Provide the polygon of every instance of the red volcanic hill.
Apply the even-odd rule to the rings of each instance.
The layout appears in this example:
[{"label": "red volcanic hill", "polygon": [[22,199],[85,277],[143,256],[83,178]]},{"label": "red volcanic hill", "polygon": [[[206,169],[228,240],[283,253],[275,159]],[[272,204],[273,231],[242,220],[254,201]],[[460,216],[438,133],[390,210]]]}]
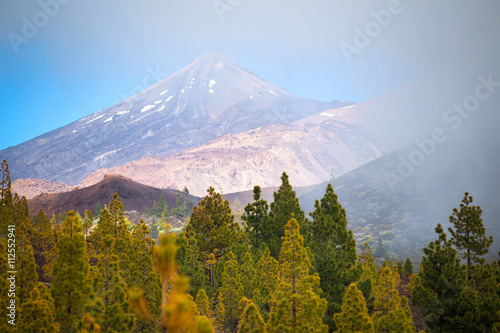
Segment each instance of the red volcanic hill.
[{"label": "red volcanic hill", "polygon": [[[177,195],[182,192],[169,189],[160,189],[141,184],[123,176],[119,175],[106,175],[100,182],[94,185],[84,188],[62,193],[46,194],[45,193],[37,196],[28,201],[31,216],[35,215],[42,209],[46,214],[50,216],[54,213],[65,212],[72,210],[78,211],[83,216],[85,210],[89,209],[93,212],[98,202],[102,207],[109,204],[115,192],[119,194],[120,199],[128,211],[135,210],[140,212],[144,211],[146,205],[151,208],[155,200],[158,200],[163,192],[169,209],[175,206]],[[188,194],[188,198],[195,205],[201,200],[197,197]]]}]

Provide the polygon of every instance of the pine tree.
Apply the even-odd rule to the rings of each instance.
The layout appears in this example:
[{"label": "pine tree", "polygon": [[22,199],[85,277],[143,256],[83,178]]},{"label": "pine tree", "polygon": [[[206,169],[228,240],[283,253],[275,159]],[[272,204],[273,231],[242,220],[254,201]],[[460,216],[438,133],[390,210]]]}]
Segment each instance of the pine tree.
[{"label": "pine tree", "polygon": [[[157,317],[160,315],[161,297],[161,283],[160,278],[157,272],[153,270],[153,247],[154,243],[149,236],[149,229],[142,218],[139,223],[135,228],[132,235],[133,241],[133,248],[130,269],[126,277],[125,281],[129,288],[138,287],[143,288],[145,300],[149,303],[151,314]],[[137,318],[134,331],[139,332],[155,330],[155,323],[143,318]]]},{"label": "pine tree", "polygon": [[407,258],[405,262],[403,270],[405,275],[408,277],[412,275],[413,273],[413,266],[409,258]]},{"label": "pine tree", "polygon": [[332,329],[334,328],[333,315],[341,310],[342,298],[348,286],[353,282],[358,280],[362,270],[356,266],[357,255],[356,252],[356,243],[352,231],[347,229],[347,220],[345,211],[340,204],[331,184],[328,183],[324,197],[320,201],[316,200],[315,205],[315,210],[310,214],[313,219],[310,226],[311,236],[314,240],[311,245],[316,270],[320,277],[320,287],[323,292],[321,296],[327,300],[328,304],[326,318],[326,322]]},{"label": "pine tree", "polygon": [[413,322],[406,297],[400,297],[397,289],[396,274],[384,261],[384,264],[379,271],[379,279],[376,290],[376,295],[374,305],[375,312],[372,316],[373,325],[376,332],[410,333],[414,332]]},{"label": "pine tree", "polygon": [[158,202],[155,201],[151,211],[152,211],[153,215],[159,218],[160,218],[162,213],[166,210],[168,211],[168,205],[165,198],[163,191],[162,191]]},{"label": "pine tree", "polygon": [[269,207],[266,200],[261,199],[261,190],[259,186],[255,186],[253,190],[253,196],[254,202],[248,204],[244,209],[244,213],[241,217],[244,222],[244,230],[248,238],[248,240],[254,249],[264,249],[273,238],[273,230],[272,221],[268,213]]},{"label": "pine tree", "polygon": [[212,316],[210,301],[204,289],[200,289],[197,294],[195,301],[200,316],[206,316],[207,318],[211,318]]},{"label": "pine tree", "polygon": [[231,331],[235,331],[238,326],[238,321],[241,313],[238,310],[238,305],[243,295],[243,285],[241,284],[239,267],[233,253],[229,252],[226,256],[226,260],[224,263],[224,272],[222,276],[221,286],[219,289],[219,296],[224,305],[225,311],[225,327]]},{"label": "pine tree", "polygon": [[244,296],[250,299],[254,298],[253,297],[253,290],[255,273],[254,262],[251,253],[247,251],[244,255],[241,265],[240,269],[241,273],[241,282],[243,286]]},{"label": "pine tree", "polygon": [[208,288],[208,277],[206,273],[206,258],[202,258],[197,243],[196,238],[192,235],[187,238],[184,231],[176,238],[178,247],[177,256],[177,262],[179,266],[179,272],[183,275],[188,277],[190,281],[192,295],[196,295],[199,290],[203,288],[210,293],[212,291]]},{"label": "pine tree", "polygon": [[289,220],[292,213],[302,229],[304,235],[309,236],[304,213],[300,207],[299,201],[289,182],[287,173],[283,172],[281,179],[282,183],[279,188],[278,191],[273,193],[274,201],[270,206],[271,227],[270,234],[270,238],[267,244],[273,257],[278,258],[281,245],[281,240],[283,239],[284,235],[285,226]]},{"label": "pine tree", "polygon": [[257,265],[256,276],[259,277],[255,279],[253,293],[255,301],[261,310],[266,319],[270,309],[269,302],[271,300],[272,296],[278,285],[280,277],[279,276],[279,262],[274,259],[270,254],[269,248],[265,248],[264,252],[258,262]]},{"label": "pine tree", "polygon": [[94,317],[104,332],[120,332],[131,331],[134,324],[134,317],[129,312],[129,305],[126,300],[126,286],[120,275],[119,261],[118,256],[114,254],[114,245],[116,240],[113,235],[108,234],[102,238],[102,243],[101,247],[103,250],[99,256],[98,269],[98,273],[94,283],[94,287],[97,298],[95,306],[95,312]]},{"label": "pine tree", "polygon": [[83,225],[83,230],[85,237],[86,238],[87,238],[93,226],[94,222],[93,216],[91,211],[88,209],[86,209],[84,214],[85,216],[83,220],[82,227]]},{"label": "pine tree", "polygon": [[322,320],[328,303],[317,294],[321,292],[319,288],[319,278],[316,274],[310,276],[309,271],[311,265],[307,250],[304,246],[304,240],[300,233],[298,221],[292,217],[285,227],[285,234],[280,253],[280,281],[271,301],[271,310],[269,322],[271,332],[327,332],[328,326],[323,324]]},{"label": "pine tree", "polygon": [[86,252],[86,245],[80,222],[75,215],[74,211],[70,211],[67,215],[56,245],[57,257],[54,263],[53,270],[53,282],[50,289],[54,302],[56,311],[55,318],[59,324],[62,332],[76,332],[83,314],[83,307],[87,300],[90,290],[90,282],[88,277],[89,269],[89,259]]},{"label": "pine tree", "polygon": [[488,253],[488,250],[493,241],[492,237],[487,238],[485,235],[485,229],[483,225],[481,217],[482,211],[479,206],[470,206],[474,199],[466,192],[460,206],[460,210],[453,208],[453,212],[448,221],[453,224],[453,228],[448,228],[451,235],[451,238],[458,251],[466,251],[459,253],[459,256],[467,261],[468,277],[469,279],[471,274],[470,271],[473,263],[484,263],[484,258],[479,258]]},{"label": "pine tree", "polygon": [[361,266],[361,276],[358,283],[358,289],[363,292],[363,295],[367,303],[368,309],[371,309],[374,298],[373,299],[374,288],[376,284],[377,280],[377,272],[376,267],[374,263],[374,259],[371,253],[371,249],[367,243],[364,243],[364,247],[361,253],[358,257],[358,265]]},{"label": "pine tree", "polygon": [[45,333],[59,332],[59,327],[54,321],[54,315],[55,311],[54,302],[47,287],[41,283],[38,283],[33,289],[30,296],[30,299],[25,302],[22,306],[19,322],[19,331],[22,332],[47,332]]},{"label": "pine tree", "polygon": [[238,333],[265,333],[267,332],[265,323],[260,314],[257,306],[251,301],[249,301],[243,312],[241,316],[239,325],[238,329]]},{"label": "pine tree", "polygon": [[357,287],[355,283],[351,283],[347,289],[342,302],[341,312],[334,315],[334,319],[339,333],[352,333],[361,332],[374,333],[373,323],[368,313],[365,300],[361,291]]},{"label": "pine tree", "polygon": [[102,212],[102,207],[100,203],[98,202],[96,205],[96,207],[94,211],[94,215],[97,217],[101,217],[100,216]]},{"label": "pine tree", "polygon": [[386,256],[387,250],[386,250],[382,240],[380,237],[378,237],[377,242],[377,247],[375,251],[374,256],[376,258],[383,258]]},{"label": "pine tree", "polygon": [[464,287],[466,274],[462,268],[456,251],[453,247],[452,241],[447,240],[447,236],[443,231],[442,225],[438,224],[435,230],[438,235],[438,240],[429,243],[428,247],[423,249],[424,253],[421,264],[421,269],[418,275],[412,280],[413,284],[412,299],[414,304],[418,305],[423,315],[426,316],[426,323],[431,330],[442,331],[453,331],[457,328],[453,323],[454,319],[457,315],[456,308],[457,302]]},{"label": "pine tree", "polygon": [[197,207],[194,207],[190,220],[186,227],[186,237],[195,236],[199,248],[204,257],[206,257],[213,252],[216,258],[220,258],[226,254],[227,250],[233,243],[238,242],[247,241],[242,236],[238,224],[234,222],[234,217],[231,212],[230,206],[228,201],[223,199],[222,196],[211,187],[207,190],[208,195],[200,201]]},{"label": "pine tree", "polygon": [[33,247],[35,262],[37,266],[37,273],[40,281],[49,282],[47,265],[51,250],[55,247],[55,234],[49,219],[41,209],[35,219],[33,228],[34,230],[31,241]]}]

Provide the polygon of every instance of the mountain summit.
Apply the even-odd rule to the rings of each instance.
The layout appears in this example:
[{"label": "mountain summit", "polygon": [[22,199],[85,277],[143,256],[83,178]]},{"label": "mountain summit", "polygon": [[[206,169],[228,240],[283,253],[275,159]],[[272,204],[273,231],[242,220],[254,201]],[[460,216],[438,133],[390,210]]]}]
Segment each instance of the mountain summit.
[{"label": "mountain summit", "polygon": [[321,111],[350,104],[336,101],[327,103],[296,97],[285,90],[261,78],[237,64],[234,60],[219,54],[210,53],[202,56],[190,64],[131,98],[99,111],[63,127],[16,146],[0,151],[0,160],[6,159],[11,166],[13,180],[20,178],[38,178],[75,185],[87,176],[101,168],[108,168],[137,160],[145,156],[169,155],[204,143],[223,135],[236,133],[275,123],[289,123]]}]

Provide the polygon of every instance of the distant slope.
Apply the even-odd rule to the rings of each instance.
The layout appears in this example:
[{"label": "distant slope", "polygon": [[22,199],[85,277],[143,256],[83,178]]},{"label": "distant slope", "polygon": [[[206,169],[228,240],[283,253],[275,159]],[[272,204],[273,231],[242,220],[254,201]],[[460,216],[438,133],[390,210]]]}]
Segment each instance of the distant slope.
[{"label": "distant slope", "polygon": [[87,176],[101,168],[108,168],[128,163],[146,156],[169,155],[207,142],[221,136],[275,123],[288,123],[323,110],[351,104],[337,101],[327,103],[296,97],[285,90],[261,78],[240,66],[233,60],[225,56],[211,53],[202,56],[180,70],[129,99],[19,145],[0,151],[0,160],[6,159],[10,165],[12,179],[25,178],[37,178],[77,185]]},{"label": "distant slope", "polygon": [[[487,234],[495,238],[489,254],[494,256],[500,249],[500,206],[498,202],[500,195],[500,151],[498,147],[499,138],[495,121],[485,125],[484,119],[473,119],[458,132],[450,134],[449,140],[437,146],[435,152],[426,157],[423,164],[409,167],[405,160],[419,148],[416,144],[406,145],[350,172],[334,180],[333,185],[341,203],[347,212],[349,229],[353,229],[358,245],[366,241],[371,242],[380,236],[393,253],[406,252],[410,248],[418,250],[427,245],[429,241],[436,239],[434,228],[440,222],[446,230],[452,225],[447,221],[454,208],[458,208],[465,192],[469,192],[474,198],[473,204],[481,206],[483,212],[482,216]],[[324,194],[326,182],[300,197],[301,205],[306,212],[310,212],[314,209],[313,204],[315,199],[320,199]],[[482,133],[476,130],[481,125]]]},{"label": "distant slope", "polygon": [[[83,216],[85,209],[91,209],[93,212],[98,202],[103,207],[110,202],[115,192],[118,193],[127,210],[135,210],[140,212],[144,211],[146,205],[151,208],[154,201],[159,199],[162,191],[163,192],[169,208],[175,207],[178,191],[170,190],[163,190],[138,183],[119,175],[108,175],[98,183],[92,186],[67,192],[52,194],[43,194],[35,197],[28,201],[31,216],[36,215],[42,208],[49,216],[57,212],[66,212],[70,210],[78,211]],[[200,199],[189,194],[188,198],[196,205]]]}]

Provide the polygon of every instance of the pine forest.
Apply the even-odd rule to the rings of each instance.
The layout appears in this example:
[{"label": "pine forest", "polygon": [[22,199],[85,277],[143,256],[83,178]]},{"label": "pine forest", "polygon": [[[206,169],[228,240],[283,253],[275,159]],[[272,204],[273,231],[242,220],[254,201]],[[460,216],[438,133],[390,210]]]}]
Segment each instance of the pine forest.
[{"label": "pine forest", "polygon": [[[291,332],[395,332],[500,332],[500,260],[484,259],[493,241],[483,226],[480,207],[474,205],[472,195],[467,192],[450,213],[449,221],[436,221],[435,238],[417,255],[397,258],[387,252],[381,240],[373,250],[368,244],[357,244],[349,225],[349,219],[330,183],[325,189],[324,196],[315,201],[313,212],[303,211],[286,173],[282,173],[281,184],[271,203],[261,198],[261,187],[254,186],[253,201],[236,214],[222,194],[211,187],[197,205],[184,202],[179,194],[177,206],[169,208],[161,196],[151,208],[146,207],[145,216],[155,216],[157,223],[148,225],[143,218],[136,225],[129,222],[119,192],[109,199],[109,203],[92,211],[88,209],[82,215],[74,210],[49,216],[42,210],[30,218],[27,199],[12,193],[9,167],[4,160],[0,172],[0,239],[1,257],[0,300],[2,311],[0,332],[62,332],[66,333],[129,332]],[[171,214],[185,219],[185,228],[173,228],[165,218]]]}]

